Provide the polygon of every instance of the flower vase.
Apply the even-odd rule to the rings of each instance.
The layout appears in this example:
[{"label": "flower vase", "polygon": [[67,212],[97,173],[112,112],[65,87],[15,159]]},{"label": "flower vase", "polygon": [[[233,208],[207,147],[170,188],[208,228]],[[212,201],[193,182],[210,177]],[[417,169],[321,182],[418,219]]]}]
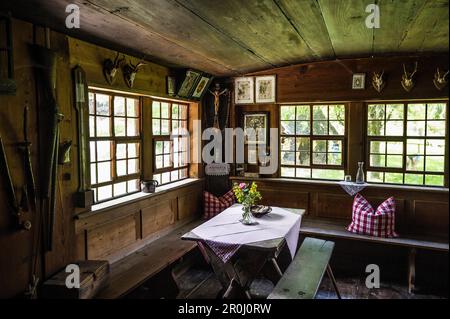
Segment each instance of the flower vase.
[{"label": "flower vase", "polygon": [[365,177],[363,168],[364,162],[358,162],[358,169],[356,177],[356,183],[359,184],[364,184],[365,182]]},{"label": "flower vase", "polygon": [[252,225],[254,224],[254,220],[251,213],[251,207],[249,206],[243,206],[242,210],[243,210],[242,216],[241,223],[245,225]]}]

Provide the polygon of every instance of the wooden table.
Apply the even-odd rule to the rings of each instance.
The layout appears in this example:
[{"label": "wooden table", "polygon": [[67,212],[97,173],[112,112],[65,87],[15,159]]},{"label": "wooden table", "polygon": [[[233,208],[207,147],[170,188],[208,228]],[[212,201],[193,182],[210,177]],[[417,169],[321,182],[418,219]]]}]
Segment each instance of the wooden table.
[{"label": "wooden table", "polygon": [[[256,242],[249,244],[242,245],[239,250],[229,261],[225,263],[210,249],[208,245],[200,245],[201,250],[205,253],[207,259],[222,285],[223,289],[221,293],[223,298],[251,298],[249,291],[250,285],[257,276],[262,273],[275,284],[282,277],[282,269],[286,269],[292,259],[284,237],[275,239]],[[182,240],[188,240],[202,242],[202,239],[192,232],[189,232],[182,236]],[[286,210],[302,216],[306,210],[303,209],[282,208]]]}]

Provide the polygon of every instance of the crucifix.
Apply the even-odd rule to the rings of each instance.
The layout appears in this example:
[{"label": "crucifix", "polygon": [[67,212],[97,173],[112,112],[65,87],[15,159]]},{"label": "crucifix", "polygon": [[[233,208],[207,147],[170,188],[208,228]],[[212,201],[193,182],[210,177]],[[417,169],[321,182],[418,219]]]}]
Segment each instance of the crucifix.
[{"label": "crucifix", "polygon": [[220,90],[220,84],[216,82],[214,91],[209,91],[214,97],[214,123],[213,127],[219,129],[220,129],[219,120],[218,121],[220,102],[220,96],[224,95],[224,94],[228,93],[228,89]]}]

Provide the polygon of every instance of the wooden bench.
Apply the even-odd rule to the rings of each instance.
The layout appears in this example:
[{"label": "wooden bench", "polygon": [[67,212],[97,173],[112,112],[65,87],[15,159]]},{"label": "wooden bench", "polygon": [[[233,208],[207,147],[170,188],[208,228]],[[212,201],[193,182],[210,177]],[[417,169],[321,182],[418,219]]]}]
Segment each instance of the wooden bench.
[{"label": "wooden bench", "polygon": [[197,247],[195,242],[181,240],[181,236],[203,222],[202,220],[197,220],[181,227],[168,234],[156,240],[137,251],[127,256],[112,264],[111,267],[109,282],[106,288],[101,291],[96,297],[100,299],[114,299],[124,297],[129,294],[142,285],[151,278],[179,260],[185,255]]},{"label": "wooden bench", "polygon": [[340,300],[341,297],[329,263],[334,247],[334,243],[330,241],[326,241],[313,238],[306,238],[303,242],[297,254],[268,298],[269,299],[314,299],[322,281],[324,274],[326,270],[332,282],[337,295]]},{"label": "wooden bench", "polygon": [[408,248],[409,252],[408,265],[408,292],[413,294],[415,283],[415,265],[417,250],[419,249],[445,252],[449,252],[449,242],[438,238],[411,237],[389,238],[380,238],[361,235],[348,232],[346,228],[348,226],[349,222],[324,219],[312,219],[304,218],[301,226],[300,233],[301,235],[325,238],[345,239],[348,240],[363,241],[378,244],[384,244],[404,247]]}]

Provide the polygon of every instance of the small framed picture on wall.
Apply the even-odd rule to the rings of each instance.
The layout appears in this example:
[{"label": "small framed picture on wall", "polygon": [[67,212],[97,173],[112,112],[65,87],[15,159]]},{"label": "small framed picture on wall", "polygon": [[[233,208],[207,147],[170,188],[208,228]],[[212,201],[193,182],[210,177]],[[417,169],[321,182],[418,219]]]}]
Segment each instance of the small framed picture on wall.
[{"label": "small framed picture on wall", "polygon": [[269,112],[244,112],[242,120],[243,124],[242,126],[244,130],[245,136],[245,144],[267,144],[269,137]]},{"label": "small framed picture on wall", "polygon": [[270,76],[264,76],[256,77],[256,103],[275,103],[276,99],[276,78],[275,74]]},{"label": "small framed picture on wall", "polygon": [[241,77],[235,79],[235,103],[238,104],[250,104],[254,103],[254,78],[252,77]]},{"label": "small framed picture on wall", "polygon": [[361,90],[365,89],[365,80],[366,74],[364,73],[355,73],[357,74],[353,74],[352,89],[357,90]]}]

